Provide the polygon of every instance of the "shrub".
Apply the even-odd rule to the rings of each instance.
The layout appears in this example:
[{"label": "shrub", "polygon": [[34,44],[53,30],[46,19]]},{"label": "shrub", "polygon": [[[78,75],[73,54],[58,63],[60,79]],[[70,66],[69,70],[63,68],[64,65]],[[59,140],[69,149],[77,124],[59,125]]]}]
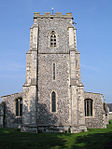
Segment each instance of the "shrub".
[{"label": "shrub", "polygon": [[109,120],[109,124],[112,124],[112,120]]},{"label": "shrub", "polygon": [[71,127],[69,127],[67,133],[71,133]]}]

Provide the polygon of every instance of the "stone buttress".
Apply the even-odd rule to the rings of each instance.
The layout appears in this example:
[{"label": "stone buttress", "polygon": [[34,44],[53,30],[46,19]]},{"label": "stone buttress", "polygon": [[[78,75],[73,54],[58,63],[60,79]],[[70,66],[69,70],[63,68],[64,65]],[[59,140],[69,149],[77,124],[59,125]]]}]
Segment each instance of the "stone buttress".
[{"label": "stone buttress", "polygon": [[72,132],[76,132],[80,131],[79,132],[83,130],[84,131],[86,131],[85,120],[85,116],[83,110],[84,112],[84,87],[82,83],[81,84],[80,71],[80,54],[77,49],[76,34],[76,30],[74,26],[72,25],[70,26],[69,27],[69,43],[70,59],[70,87],[71,103],[71,126]]},{"label": "stone buttress", "polygon": [[27,131],[25,130],[30,128],[30,127],[35,129],[34,131],[36,130],[37,122],[36,123],[37,107],[36,109],[37,101],[37,74],[38,64],[37,66],[38,59],[37,55],[38,45],[38,25],[34,23],[32,27],[30,29],[30,48],[26,54],[26,81],[23,86],[23,111],[22,122],[23,124],[22,131]]}]

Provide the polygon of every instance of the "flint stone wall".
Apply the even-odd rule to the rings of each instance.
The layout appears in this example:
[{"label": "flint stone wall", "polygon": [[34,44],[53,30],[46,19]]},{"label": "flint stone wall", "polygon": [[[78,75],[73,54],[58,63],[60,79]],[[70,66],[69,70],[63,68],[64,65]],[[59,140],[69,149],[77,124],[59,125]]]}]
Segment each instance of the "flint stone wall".
[{"label": "flint stone wall", "polygon": [[0,128],[4,127],[3,126],[3,122],[4,114],[4,105],[2,101],[0,104]]},{"label": "flint stone wall", "polygon": [[[61,17],[57,18],[37,18],[37,21],[39,28],[38,57],[38,97],[37,118],[37,125],[40,126],[49,126],[53,125],[55,126],[59,126],[63,125],[64,126],[69,126],[70,124],[69,117],[70,111],[69,113],[70,107],[70,75],[69,56],[69,38],[68,27],[70,24],[71,19],[65,19]],[[52,48],[50,46],[50,33],[53,31],[57,32],[56,33],[57,39],[57,46]],[[56,95],[56,112],[52,112],[51,108],[52,92],[55,91]],[[57,79],[53,80],[53,73],[52,66],[53,68],[53,63],[55,63],[56,69],[56,78]]]},{"label": "flint stone wall", "polygon": [[4,96],[2,96],[2,102],[4,102],[5,106],[4,105],[5,110],[4,108],[5,113],[3,114],[5,114],[4,117],[4,127],[11,128],[15,128],[20,127],[22,122],[22,118],[18,116],[18,118],[15,113],[16,111],[16,109],[15,100],[19,98],[22,98],[23,94],[21,93],[15,93],[15,94]]},{"label": "flint stone wall", "polygon": [[102,94],[87,92],[85,92],[84,95],[84,99],[88,99],[88,98],[93,100],[93,116],[89,116],[85,117],[85,120],[87,128],[106,128],[107,121],[106,120],[105,113],[103,109],[103,105],[102,100],[103,96]]},{"label": "flint stone wall", "polygon": [[[55,18],[52,19],[48,18],[42,18],[44,19],[38,18],[37,21],[39,28],[39,45],[38,52],[41,53],[69,53],[69,35],[68,28],[71,23],[70,24],[71,20],[71,19]],[[57,46],[52,48],[50,46],[50,35],[52,31],[55,31],[56,32],[57,42]]]},{"label": "flint stone wall", "polygon": [[[46,54],[48,55],[43,54],[38,56],[40,57],[39,58],[38,63],[39,61],[38,70],[38,109],[38,114],[39,116],[37,120],[38,121],[38,125],[53,125],[53,124],[57,125],[61,124],[65,125],[69,125],[69,106],[70,99],[69,95],[70,91],[70,87],[69,82],[70,84],[69,71],[69,62],[68,64],[69,59],[69,55],[67,54],[58,54],[60,55],[52,54]],[[54,113],[51,111],[51,107],[52,93],[54,90],[56,94],[57,111],[58,112]],[[53,76],[52,75],[52,63],[53,61],[56,65],[56,80],[52,80]]]}]

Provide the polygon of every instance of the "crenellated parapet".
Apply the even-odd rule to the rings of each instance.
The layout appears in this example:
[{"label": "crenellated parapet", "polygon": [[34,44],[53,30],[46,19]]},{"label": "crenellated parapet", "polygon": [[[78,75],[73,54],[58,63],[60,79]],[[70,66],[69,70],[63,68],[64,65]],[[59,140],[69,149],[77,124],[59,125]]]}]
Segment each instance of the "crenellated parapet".
[{"label": "crenellated parapet", "polygon": [[60,18],[65,18],[69,19],[67,18],[73,19],[72,14],[73,13],[66,13],[66,15],[63,15],[63,14],[59,12],[55,12],[55,14],[51,14],[50,12],[46,12],[42,15],[41,16],[40,12],[34,12],[34,19],[41,18],[48,18],[49,17],[58,18],[62,17]]}]

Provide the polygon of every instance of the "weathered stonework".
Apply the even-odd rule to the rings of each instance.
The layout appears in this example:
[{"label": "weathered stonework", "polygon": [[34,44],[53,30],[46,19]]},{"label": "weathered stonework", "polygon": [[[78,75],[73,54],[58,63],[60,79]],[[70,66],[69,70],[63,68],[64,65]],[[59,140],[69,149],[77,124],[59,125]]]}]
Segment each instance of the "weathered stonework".
[{"label": "weathered stonework", "polygon": [[0,103],[0,127],[1,129],[4,125],[3,122],[4,124],[3,120],[4,122],[4,103],[2,103],[4,102]]},{"label": "weathered stonework", "polygon": [[93,101],[93,116],[85,117],[86,122],[86,126],[89,128],[106,128],[106,119],[105,112],[102,105],[103,105],[102,99],[103,101],[103,96],[102,94],[87,92],[85,92],[84,95],[84,99],[92,99]]},{"label": "weathered stonework", "polygon": [[[103,108],[102,95],[100,94],[90,93],[84,92],[84,87],[81,81],[80,68],[80,54],[78,50],[77,51],[76,31],[75,27],[73,25],[73,18],[71,13],[67,13],[65,16],[60,13],[55,13],[55,15],[51,15],[50,13],[45,13],[43,16],[38,13],[34,13],[34,23],[30,30],[30,47],[26,55],[26,80],[23,86],[23,92],[7,96],[2,97],[2,101],[5,103],[6,107],[5,111],[6,111],[4,123],[6,127],[21,127],[21,131],[42,132],[65,132],[69,130],[73,133],[87,130],[87,127],[98,128],[106,128],[105,115]],[[94,115],[91,117],[85,117],[84,106],[84,99],[89,98],[93,100],[94,111]],[[18,117],[15,116],[15,99],[22,97],[22,104],[23,102],[22,111],[22,116]],[[55,92],[56,96],[56,112],[52,112],[52,92]],[[56,39],[56,46],[52,47],[51,44],[51,38],[50,38],[52,31],[55,33]],[[55,80],[53,80],[53,64],[55,64]],[[2,121],[2,115],[0,120]],[[1,121],[0,124],[2,125]]]},{"label": "weathered stonework", "polygon": [[21,117],[17,117],[15,113],[16,109],[14,108],[16,108],[15,104],[15,100],[19,98],[22,98],[23,94],[24,93],[15,93],[15,94],[4,96],[2,96],[2,102],[3,106],[2,113],[5,114],[4,117],[3,126],[6,127],[12,128],[16,128],[21,126],[22,121]]}]

